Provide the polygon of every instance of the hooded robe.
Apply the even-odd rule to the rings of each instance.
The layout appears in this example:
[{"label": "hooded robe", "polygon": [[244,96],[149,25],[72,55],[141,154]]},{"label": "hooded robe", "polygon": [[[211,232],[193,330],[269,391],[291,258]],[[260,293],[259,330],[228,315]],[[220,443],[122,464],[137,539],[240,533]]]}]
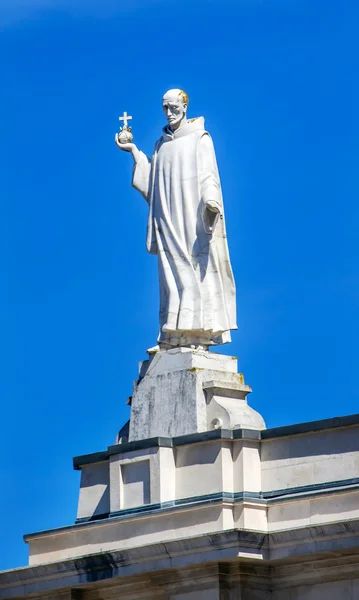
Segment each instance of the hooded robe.
[{"label": "hooded robe", "polygon": [[[151,160],[140,151],[135,164],[132,184],[144,197],[149,204],[149,212],[147,234],[147,251],[158,256],[160,288],[160,329],[158,341],[174,346],[221,344],[230,341],[230,329],[236,329],[236,304],[235,285],[229,257],[220,182],[214,149],[211,137],[205,130],[203,117],[190,120],[174,132],[165,126],[162,137],[157,141]],[[220,208],[218,214],[208,209],[207,201]]]}]

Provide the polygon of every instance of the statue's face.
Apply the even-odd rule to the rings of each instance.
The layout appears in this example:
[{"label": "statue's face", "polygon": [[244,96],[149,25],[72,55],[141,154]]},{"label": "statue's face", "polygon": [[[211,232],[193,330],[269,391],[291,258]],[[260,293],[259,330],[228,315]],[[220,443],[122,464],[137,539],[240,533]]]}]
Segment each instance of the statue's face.
[{"label": "statue's face", "polygon": [[185,104],[180,96],[179,97],[177,89],[173,94],[172,91],[165,94],[163,98],[163,109],[165,113],[170,128],[174,131],[179,127],[186,117],[187,105]]}]

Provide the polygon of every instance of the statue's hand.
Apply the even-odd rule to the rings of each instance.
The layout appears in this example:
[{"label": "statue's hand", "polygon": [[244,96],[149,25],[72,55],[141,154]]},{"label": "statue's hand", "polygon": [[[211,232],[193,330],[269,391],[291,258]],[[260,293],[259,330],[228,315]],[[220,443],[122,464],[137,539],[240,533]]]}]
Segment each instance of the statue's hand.
[{"label": "statue's hand", "polygon": [[128,152],[132,152],[130,153],[134,154],[139,151],[138,150],[135,144],[131,143],[120,143],[119,140],[119,134],[116,134],[115,137],[115,144],[122,150]]},{"label": "statue's hand", "polygon": [[209,201],[206,202],[206,208],[212,212],[215,213],[220,213],[220,204],[219,206],[218,202],[209,200]]}]

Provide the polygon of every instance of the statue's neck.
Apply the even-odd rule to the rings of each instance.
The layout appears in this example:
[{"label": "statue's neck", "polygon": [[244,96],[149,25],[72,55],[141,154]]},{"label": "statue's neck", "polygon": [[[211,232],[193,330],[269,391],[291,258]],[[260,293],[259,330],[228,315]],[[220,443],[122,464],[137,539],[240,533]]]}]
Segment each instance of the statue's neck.
[{"label": "statue's neck", "polygon": [[178,125],[174,127],[170,126],[169,127],[170,131],[173,133],[174,133],[184,126],[187,122],[187,117],[185,116],[178,124]]}]

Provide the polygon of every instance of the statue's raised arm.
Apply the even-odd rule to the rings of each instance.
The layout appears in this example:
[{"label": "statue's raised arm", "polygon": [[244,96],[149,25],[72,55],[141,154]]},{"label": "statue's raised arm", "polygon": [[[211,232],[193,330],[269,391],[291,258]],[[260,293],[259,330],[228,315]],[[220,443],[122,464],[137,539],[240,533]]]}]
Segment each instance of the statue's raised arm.
[{"label": "statue's raised arm", "polygon": [[160,292],[160,327],[158,340],[159,348],[165,349],[178,346],[203,347],[230,342],[230,329],[236,329],[236,300],[235,285],[228,252],[221,187],[212,139],[205,129],[203,117],[187,119],[188,97],[184,90],[172,89],[163,96],[162,104],[168,123],[164,128],[150,159],[132,143],[133,136],[127,124],[129,117],[124,112],[124,126],[115,139],[118,148],[132,153],[134,159],[133,186],[140,191],[149,203],[149,212],[147,234],[147,248],[149,252],[158,256]]}]

